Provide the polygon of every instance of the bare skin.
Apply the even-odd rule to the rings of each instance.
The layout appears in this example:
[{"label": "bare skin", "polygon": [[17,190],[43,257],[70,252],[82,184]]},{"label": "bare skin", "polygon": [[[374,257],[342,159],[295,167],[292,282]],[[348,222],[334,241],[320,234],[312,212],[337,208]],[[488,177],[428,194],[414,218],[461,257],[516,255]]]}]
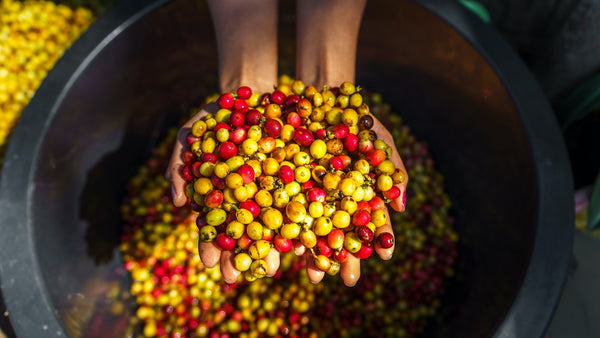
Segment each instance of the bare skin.
[{"label": "bare skin", "polygon": [[[234,0],[209,1],[219,45],[219,65],[220,87],[222,92],[231,92],[243,84],[259,92],[269,92],[277,82],[276,19],[277,4],[275,0],[257,0],[241,2]],[[323,85],[336,86],[345,81],[354,82],[356,47],[359,27],[366,0],[352,1],[353,6],[342,0],[298,0],[298,33],[297,78],[320,89]],[[184,192],[185,182],[181,175],[183,146],[185,138],[194,122],[219,109],[215,102],[207,105],[180,128],[166,176],[172,183],[173,205],[182,206],[188,201]],[[199,251],[202,262],[206,267],[214,267],[219,261],[225,282],[234,283],[241,274],[234,266],[232,252],[223,252],[213,243],[199,242]],[[354,286],[360,277],[360,259],[350,254],[342,265],[340,274],[346,286]],[[381,139],[393,148],[392,160],[396,167],[406,171],[390,133],[376,118],[373,129]],[[308,278],[314,283],[320,282],[326,274],[315,267],[312,255],[306,253]],[[265,259],[268,267],[267,276],[273,276],[279,267],[281,254],[273,248]],[[394,247],[384,249],[375,243],[375,252],[386,261],[392,257]],[[405,208],[401,197],[389,204],[394,210],[402,212]],[[383,232],[393,233],[391,221],[376,230],[375,236]],[[295,243],[295,254],[305,255],[305,248]],[[399,186],[402,196],[406,190],[408,178]],[[250,9],[261,16],[243,15]],[[336,18],[335,25],[330,24],[332,16]],[[235,17],[235,24],[230,20]],[[335,38],[327,40],[328,36]]]}]

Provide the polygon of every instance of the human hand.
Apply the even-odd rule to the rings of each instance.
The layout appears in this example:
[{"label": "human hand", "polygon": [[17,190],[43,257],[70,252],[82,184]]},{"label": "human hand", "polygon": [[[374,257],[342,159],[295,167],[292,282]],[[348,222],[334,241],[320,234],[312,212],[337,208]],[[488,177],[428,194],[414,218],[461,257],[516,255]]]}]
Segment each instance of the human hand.
[{"label": "human hand", "polygon": [[[182,174],[182,168],[184,167],[183,154],[187,146],[186,139],[190,132],[192,125],[197,121],[205,117],[209,114],[215,114],[219,108],[215,102],[211,102],[205,106],[182,126],[179,130],[166,175],[167,179],[171,182],[173,204],[178,207],[184,206],[187,202],[188,198],[185,193],[185,188],[186,182]],[[200,239],[198,244],[200,257],[203,263],[207,267],[213,267],[220,262],[220,267],[224,280],[228,283],[232,283],[236,282],[241,273],[239,270],[235,269],[233,259],[234,255],[232,251],[222,251],[214,242],[205,242]],[[267,276],[273,276],[278,270],[280,263],[280,254],[274,247],[264,259],[267,264]]]}]

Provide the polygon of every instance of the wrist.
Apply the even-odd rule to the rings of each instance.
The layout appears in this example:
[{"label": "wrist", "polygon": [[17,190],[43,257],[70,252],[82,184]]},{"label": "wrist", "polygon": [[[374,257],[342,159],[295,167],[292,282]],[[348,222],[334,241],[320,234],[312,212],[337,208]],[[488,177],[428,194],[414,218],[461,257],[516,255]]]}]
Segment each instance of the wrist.
[{"label": "wrist", "polygon": [[257,92],[271,91],[277,80],[277,0],[248,0],[244,1],[232,0],[210,0],[209,4],[215,30],[218,50],[219,66],[219,83],[221,92],[231,92],[242,86],[248,86]]},{"label": "wrist", "polygon": [[304,0],[298,1],[297,54],[297,60],[296,77],[308,84],[309,83],[319,88],[324,85],[333,86],[338,86],[345,81],[355,82],[355,67],[358,33],[366,1],[362,0],[353,1],[351,5],[342,0]]},{"label": "wrist", "polygon": [[239,60],[235,62],[235,66],[224,66],[220,73],[220,89],[222,93],[233,92],[242,86],[247,86],[251,88],[253,92],[265,93],[273,90],[273,86],[277,85],[277,76],[276,69],[272,67],[272,63],[261,64],[253,64],[245,60]]}]

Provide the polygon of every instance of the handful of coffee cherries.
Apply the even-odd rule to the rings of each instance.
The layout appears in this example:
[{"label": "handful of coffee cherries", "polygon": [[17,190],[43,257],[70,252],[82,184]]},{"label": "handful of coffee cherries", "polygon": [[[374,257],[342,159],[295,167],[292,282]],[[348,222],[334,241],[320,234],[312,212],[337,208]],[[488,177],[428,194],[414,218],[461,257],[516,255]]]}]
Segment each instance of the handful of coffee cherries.
[{"label": "handful of coffee cherries", "polygon": [[183,154],[183,176],[186,181],[186,193],[194,210],[198,212],[196,220],[201,241],[214,242],[221,250],[234,252],[234,267],[243,272],[246,280],[250,281],[266,276],[267,270],[266,257],[273,248],[283,253],[293,249],[295,243],[304,245],[317,268],[331,275],[339,273],[341,265],[350,254],[364,260],[372,255],[375,241],[383,248],[391,248],[395,241],[391,232],[381,232],[375,237],[376,229],[387,223],[386,203],[399,198],[405,199],[397,185],[407,180],[406,173],[392,162],[392,148],[373,131],[374,120],[359,88],[347,81],[338,87],[318,89],[295,80],[290,86],[267,93],[254,93],[250,87],[240,86],[235,93],[225,93],[217,99],[219,110],[195,122],[186,139],[187,147]]}]

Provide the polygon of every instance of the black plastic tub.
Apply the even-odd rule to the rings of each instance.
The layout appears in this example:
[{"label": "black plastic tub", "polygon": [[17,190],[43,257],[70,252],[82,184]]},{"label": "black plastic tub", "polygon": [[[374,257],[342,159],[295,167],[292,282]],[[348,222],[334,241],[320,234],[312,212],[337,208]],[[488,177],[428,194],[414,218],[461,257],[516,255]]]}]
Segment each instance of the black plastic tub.
[{"label": "black plastic tub", "polygon": [[[566,151],[552,111],[540,87],[514,52],[485,24],[453,2],[370,1],[360,33],[356,82],[364,87],[380,92],[402,115],[420,139],[428,141],[452,199],[460,239],[457,277],[449,284],[442,317],[429,325],[429,336],[458,337],[536,337],[544,334],[559,298],[570,258],[574,219],[572,178]],[[124,185],[166,127],[174,124],[190,105],[216,90],[217,61],[211,21],[206,5],[195,1],[137,1],[124,1],[97,21],[66,53],[45,80],[21,118],[13,136],[2,172],[0,199],[0,272],[2,291],[12,326],[19,337],[77,336],[82,334],[64,323],[84,320],[85,310],[64,312],[74,297],[93,302],[102,290],[107,276],[121,263],[115,246],[119,236],[119,205]],[[286,9],[280,19],[282,70],[293,63],[293,19]],[[116,334],[106,327],[106,337]]]}]

